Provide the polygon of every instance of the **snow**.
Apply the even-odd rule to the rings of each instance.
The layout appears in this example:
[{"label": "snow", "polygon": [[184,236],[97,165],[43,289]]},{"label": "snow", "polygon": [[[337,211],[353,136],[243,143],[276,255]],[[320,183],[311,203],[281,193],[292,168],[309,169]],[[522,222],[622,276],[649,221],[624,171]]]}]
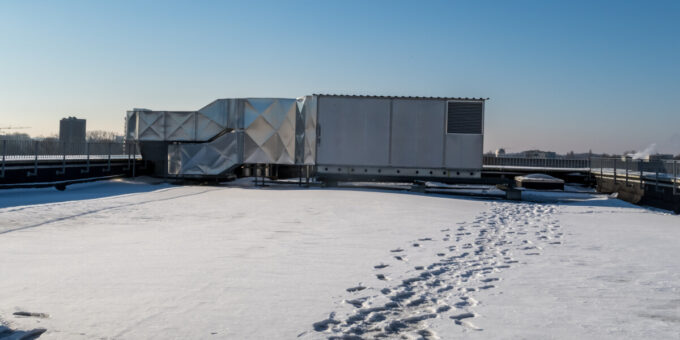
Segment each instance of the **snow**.
[{"label": "snow", "polygon": [[562,180],[546,174],[530,174],[528,175],[515,177],[516,180],[527,182],[532,182],[557,183],[564,183],[564,180]]},{"label": "snow", "polygon": [[[382,334],[389,337],[454,338],[677,338],[680,334],[680,277],[678,216],[641,208],[606,196],[590,193],[522,192],[531,202],[492,201],[461,197],[362,188],[306,189],[291,186],[256,188],[241,183],[236,186],[173,186],[136,181],[110,181],[73,185],[63,192],[49,189],[0,190],[0,325],[16,330],[48,329],[39,339],[295,338],[312,339],[358,335],[369,338]],[[46,317],[19,317],[14,312],[45,313]]]}]

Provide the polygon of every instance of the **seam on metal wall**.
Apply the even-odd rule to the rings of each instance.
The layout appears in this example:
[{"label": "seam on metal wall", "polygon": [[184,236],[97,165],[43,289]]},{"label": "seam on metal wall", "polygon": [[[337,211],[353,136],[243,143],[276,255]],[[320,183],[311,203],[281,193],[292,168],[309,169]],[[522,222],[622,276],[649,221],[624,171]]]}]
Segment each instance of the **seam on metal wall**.
[{"label": "seam on metal wall", "polygon": [[[481,137],[482,135],[481,142],[481,150],[482,156],[484,153],[484,147],[485,119],[485,101],[482,102],[481,125]],[[483,156],[482,158],[482,164],[481,162],[480,166],[483,167]]]},{"label": "seam on metal wall", "polygon": [[321,99],[321,97],[317,95],[316,100],[316,128],[315,126],[316,134],[314,143],[315,145],[314,158],[315,164],[318,164],[319,146],[320,148],[321,140],[321,130],[320,128],[321,124],[320,120],[319,107]]},{"label": "seam on metal wall", "polygon": [[444,130],[443,131],[444,133],[442,153],[442,167],[446,167],[447,161],[446,163],[447,139],[448,132],[447,134],[448,114],[448,101],[445,101],[444,108],[444,112],[443,116],[444,116],[443,126]]},{"label": "seam on metal wall", "polygon": [[392,144],[393,114],[393,105],[394,99],[390,99],[389,110],[389,125],[388,146],[388,164],[392,166]]}]

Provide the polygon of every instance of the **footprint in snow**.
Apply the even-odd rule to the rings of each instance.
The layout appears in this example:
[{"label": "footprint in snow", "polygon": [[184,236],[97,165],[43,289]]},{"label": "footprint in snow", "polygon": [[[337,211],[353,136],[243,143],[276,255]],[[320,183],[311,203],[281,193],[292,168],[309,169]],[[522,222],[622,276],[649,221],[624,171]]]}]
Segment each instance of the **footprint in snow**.
[{"label": "footprint in snow", "polygon": [[367,288],[365,287],[360,284],[358,286],[352,287],[346,289],[347,292],[354,292],[361,291]]},{"label": "footprint in snow", "polygon": [[345,302],[357,308],[360,308],[364,306],[364,302],[369,298],[364,297],[366,298],[355,299],[353,300],[345,300]]}]

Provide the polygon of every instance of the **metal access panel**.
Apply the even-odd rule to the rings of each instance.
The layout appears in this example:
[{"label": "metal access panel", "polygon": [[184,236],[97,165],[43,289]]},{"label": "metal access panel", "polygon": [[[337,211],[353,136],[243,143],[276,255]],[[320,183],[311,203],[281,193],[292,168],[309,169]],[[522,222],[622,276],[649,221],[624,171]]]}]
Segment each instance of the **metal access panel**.
[{"label": "metal access panel", "polygon": [[391,148],[390,152],[391,160],[390,165],[397,167],[438,168],[444,167],[444,138],[445,134],[444,127],[446,102],[441,100],[422,100],[394,99],[392,106],[392,115]]},{"label": "metal access panel", "polygon": [[474,134],[446,134],[446,168],[452,169],[473,170],[480,170],[482,167],[483,141],[483,136]]},{"label": "metal access panel", "polygon": [[354,165],[381,166],[389,164],[390,150],[390,113],[391,99],[355,97],[318,96],[318,121],[317,152],[317,165],[325,164],[350,166]]}]

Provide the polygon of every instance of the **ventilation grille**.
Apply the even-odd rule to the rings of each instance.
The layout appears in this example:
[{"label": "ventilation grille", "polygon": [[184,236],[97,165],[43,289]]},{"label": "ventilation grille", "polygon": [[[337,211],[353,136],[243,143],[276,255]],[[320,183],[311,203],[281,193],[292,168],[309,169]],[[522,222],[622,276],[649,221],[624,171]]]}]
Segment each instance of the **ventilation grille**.
[{"label": "ventilation grille", "polygon": [[482,134],[482,103],[474,102],[448,102],[448,107],[447,111],[448,115],[447,126],[447,133],[476,134]]}]

